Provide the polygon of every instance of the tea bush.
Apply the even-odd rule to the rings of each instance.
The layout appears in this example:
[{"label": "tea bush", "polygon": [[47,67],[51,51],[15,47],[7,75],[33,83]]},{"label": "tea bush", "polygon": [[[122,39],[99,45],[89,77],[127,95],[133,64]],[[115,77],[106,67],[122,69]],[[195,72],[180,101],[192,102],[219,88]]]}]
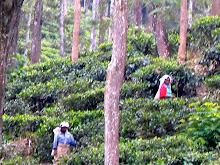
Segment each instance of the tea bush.
[{"label": "tea bush", "polygon": [[5,159],[1,160],[0,161],[1,165],[13,165],[17,164],[22,165],[35,164],[39,164],[39,160],[35,158],[31,157],[28,157],[24,159],[25,158],[21,155],[11,155],[9,159],[3,160]]},{"label": "tea bush", "polygon": [[208,78],[206,78],[206,82],[208,85],[210,87],[216,90],[216,89],[220,89],[220,82],[219,84],[220,80],[220,75],[214,75]]},{"label": "tea bush", "polygon": [[127,39],[127,57],[133,56],[140,53],[144,55],[153,55],[154,57],[158,56],[158,54],[156,50],[156,45],[153,34],[146,34],[143,29],[139,29],[136,27],[130,26],[129,30],[128,28]]},{"label": "tea bush", "polygon": [[218,44],[214,41],[216,41],[218,33],[215,33],[216,29],[220,28],[220,17],[218,16],[206,16],[208,17],[203,17],[198,19],[193,23],[191,28],[190,31],[191,37],[190,35],[190,40],[189,42],[196,45],[197,47],[201,49],[202,48],[206,48],[211,47],[216,44]]},{"label": "tea bush", "polygon": [[67,97],[63,98],[61,102],[65,109],[70,110],[76,110],[74,111],[83,110],[89,110],[96,109],[96,106],[101,102],[103,102],[104,98],[103,88],[99,89],[100,88],[97,88],[93,90],[90,90],[84,93],[80,93],[72,94]]},{"label": "tea bush", "polygon": [[151,60],[151,64],[141,68],[135,71],[131,76],[133,83],[141,82],[144,83],[150,83],[150,87],[147,89],[149,93],[149,96],[155,95],[159,85],[159,81],[158,83],[159,78],[166,74],[171,75],[173,79],[173,81],[172,88],[174,93],[178,96],[185,96],[190,97],[188,96],[193,96],[196,94],[195,87],[199,85],[200,81],[201,78],[197,75],[191,70],[184,67],[180,65],[174,60],[170,61],[166,61],[161,58],[157,58],[153,60]]},{"label": "tea bush", "polygon": [[38,129],[39,129],[41,124],[43,123],[44,119],[44,117],[37,116],[33,116],[29,115],[25,114],[27,115],[21,115],[13,116],[3,115],[3,132],[4,136],[7,136],[12,138],[16,137],[20,137],[25,136],[26,133],[29,132],[34,132]]},{"label": "tea bush", "polygon": [[[54,113],[55,109],[51,109],[43,112],[44,116],[39,116],[21,115],[17,117],[5,116],[4,119],[3,132],[8,138],[14,136],[25,136],[25,132],[35,132],[34,136],[37,136],[37,140],[34,145],[36,151],[35,155],[42,161],[50,161],[53,159],[50,155],[53,139],[53,129],[57,127],[64,120],[70,123],[69,131],[74,135],[75,140],[81,144],[80,148],[77,147],[76,150],[80,149],[79,153],[75,153],[82,156],[82,159],[76,161],[82,161],[83,159],[83,154],[80,150],[89,150],[88,146],[96,146],[97,148],[104,143],[104,114],[103,110],[77,111],[62,111],[57,115]],[[133,98],[120,101],[120,138],[129,141],[132,139],[139,139],[159,137],[164,138],[168,135],[176,135],[184,126],[178,128],[180,121],[187,119],[188,115],[194,112],[197,108],[187,106],[191,103],[195,102],[197,98],[188,99],[184,98],[180,98],[163,100],[159,100],[153,101],[150,99],[138,98],[140,99]],[[92,161],[86,151],[88,160],[85,157],[85,161]],[[136,159],[130,158],[130,161],[136,161]],[[134,152],[131,148],[127,152]],[[61,107],[57,107],[57,111],[59,111]],[[72,162],[72,159],[68,160]],[[96,161],[101,161],[101,159]]]},{"label": "tea bush", "polygon": [[[125,141],[121,138],[119,145],[120,152],[119,155],[119,164],[161,164],[203,164],[208,161],[212,160],[216,160],[218,157],[218,153],[216,152],[205,153],[199,152],[193,144],[193,141],[190,139],[186,139],[182,136],[169,136],[163,139],[155,137],[155,138],[148,140],[141,139],[137,140]],[[104,145],[100,145],[96,147],[89,146],[86,148],[81,149],[75,148],[73,149],[74,153],[70,155],[70,154],[65,158],[61,161],[65,164],[104,164]]]},{"label": "tea bush", "polygon": [[217,71],[219,72],[220,55],[219,53],[220,49],[219,43],[218,41],[220,37],[219,33],[220,25],[220,16],[210,16],[208,17],[203,17],[196,20],[189,31],[190,32],[188,36],[189,41],[190,45],[193,49],[200,50],[202,53],[203,58],[202,56],[201,64],[209,66],[213,64],[214,65],[219,69]]},{"label": "tea bush", "polygon": [[[29,111],[32,112],[40,112],[45,108],[53,106],[59,100],[64,97],[74,93],[79,93],[77,92],[83,93],[90,89],[105,86],[103,85],[105,84],[94,81],[91,79],[84,78],[67,81],[64,79],[59,79],[55,78],[50,81],[48,81],[45,83],[39,83],[36,85],[24,88],[20,90],[15,90],[18,92],[12,93],[17,85],[15,84],[13,88],[13,84],[14,83],[9,83],[9,85],[12,84],[9,88],[11,88],[10,90],[8,89],[6,93],[7,95],[6,105],[5,112],[8,114],[13,114],[14,111],[21,114],[25,112],[28,113]],[[15,107],[14,103],[18,103]],[[16,106],[20,104],[22,106]]]},{"label": "tea bush", "polygon": [[156,136],[159,137],[163,137],[166,135],[173,135],[177,133],[179,129],[176,129],[179,124],[179,120],[183,119],[187,116],[189,112],[193,112],[195,110],[192,108],[188,108],[189,103],[193,102],[193,99],[183,99],[185,98],[180,99],[164,100],[157,101],[157,100],[153,101],[150,99],[144,99],[140,98],[138,99],[134,99],[130,98],[123,101],[121,101],[121,109],[120,113],[121,117],[120,126],[120,135],[125,138],[133,139],[139,137],[148,138]]}]

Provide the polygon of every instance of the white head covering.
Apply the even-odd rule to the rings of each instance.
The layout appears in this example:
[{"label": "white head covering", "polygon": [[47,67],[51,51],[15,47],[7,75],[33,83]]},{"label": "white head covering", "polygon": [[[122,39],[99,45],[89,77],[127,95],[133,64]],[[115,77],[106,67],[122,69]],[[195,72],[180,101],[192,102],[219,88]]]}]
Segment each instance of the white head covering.
[{"label": "white head covering", "polygon": [[171,76],[167,75],[165,75],[161,78],[160,79],[160,84],[157,92],[154,99],[160,99],[160,89],[165,80],[168,78],[170,79],[170,83],[169,85],[172,86],[170,85],[172,83],[172,79]]},{"label": "white head covering", "polygon": [[61,129],[62,127],[66,127],[69,128],[69,123],[64,121],[64,123],[63,121],[60,125]]}]

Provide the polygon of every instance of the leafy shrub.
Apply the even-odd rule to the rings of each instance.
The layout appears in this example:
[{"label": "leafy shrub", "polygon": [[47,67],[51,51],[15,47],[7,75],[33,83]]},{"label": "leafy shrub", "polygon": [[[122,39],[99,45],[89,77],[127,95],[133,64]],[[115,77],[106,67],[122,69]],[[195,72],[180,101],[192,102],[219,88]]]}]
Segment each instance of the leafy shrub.
[{"label": "leafy shrub", "polygon": [[[97,82],[90,79],[83,78],[70,81],[66,81],[65,79],[59,79],[55,78],[50,81],[48,81],[45,83],[38,83],[37,85],[33,85],[29,87],[23,87],[23,90],[21,86],[21,85],[10,83],[6,93],[7,95],[5,112],[8,114],[13,114],[11,115],[18,113],[23,114],[24,112],[28,113],[29,112],[41,112],[45,108],[50,107],[60,99],[73,93],[82,92],[82,93],[90,89],[98,87],[103,87],[103,83],[97,83]],[[17,113],[12,113],[15,112]]]},{"label": "leafy shrub", "polygon": [[125,71],[124,79],[126,80],[130,80],[131,78],[131,74],[135,72],[138,69],[142,67],[150,64],[150,59],[147,57],[139,56],[141,57],[131,57],[127,58],[126,62]]},{"label": "leafy shrub", "polygon": [[104,139],[103,137],[104,133],[104,124],[103,119],[104,115],[103,111],[96,110],[94,111],[78,111],[76,112],[72,111],[65,113],[59,115],[59,118],[55,117],[56,116],[44,118],[43,122],[40,127],[36,132],[38,139],[36,146],[36,151],[35,155],[40,158],[41,161],[51,161],[51,158],[52,159],[50,155],[52,147],[53,137],[53,129],[57,127],[63,121],[67,121],[70,125],[69,131],[73,134],[74,138],[76,141],[81,143],[82,147],[86,147],[88,144],[92,145],[96,144],[103,143]]},{"label": "leafy shrub", "polygon": [[96,106],[101,102],[103,102],[104,98],[103,88],[99,89],[97,88],[93,90],[90,90],[84,93],[80,93],[72,94],[67,97],[62,99],[62,103],[65,109],[70,110],[76,110],[74,111],[83,110],[89,110],[96,109]]},{"label": "leafy shrub", "polygon": [[23,115],[11,116],[3,115],[3,132],[5,136],[7,135],[12,138],[15,137],[19,137],[26,136],[24,135],[28,132],[34,132],[41,126],[39,125],[43,123],[43,117],[27,115]]},{"label": "leafy shrub", "polygon": [[177,54],[179,46],[179,28],[177,29],[169,30],[168,33],[168,39],[170,46],[171,55],[173,55]]},{"label": "leafy shrub", "polygon": [[209,70],[210,73],[209,74],[211,73],[212,74],[220,73],[220,44],[219,44],[214,47],[210,47],[210,48],[204,51],[202,59],[200,62],[200,64],[207,66],[212,69]]},{"label": "leafy shrub", "polygon": [[15,116],[19,114],[23,114],[31,112],[31,107],[27,104],[26,104],[22,98],[17,98],[19,99],[7,100],[6,101],[4,105],[4,113],[8,115]]},{"label": "leafy shrub", "polygon": [[120,94],[120,98],[123,99],[133,97],[131,98],[147,97],[148,95],[148,91],[146,89],[151,85],[146,83],[145,84],[143,83],[138,83],[136,84],[131,82],[127,82],[122,84]]},{"label": "leafy shrub", "polygon": [[39,160],[32,157],[27,157],[25,160],[23,156],[19,155],[12,155],[11,157],[5,160],[0,160],[1,165],[12,165],[17,164],[22,165],[35,164],[39,164]]},{"label": "leafy shrub", "polygon": [[153,34],[146,34],[144,31],[144,30],[136,28],[137,27],[130,26],[129,30],[128,28],[127,39],[127,57],[130,57],[140,53],[144,55],[150,55],[157,56],[156,45]]},{"label": "leafy shrub", "polygon": [[157,100],[153,101],[150,99],[142,99],[144,98],[134,99],[130,98],[123,101],[121,101],[121,109],[120,114],[121,118],[120,123],[120,135],[125,138],[132,139],[140,137],[144,138],[148,138],[156,136],[159,137],[163,137],[166,135],[174,135],[179,131],[175,128],[179,125],[179,120],[184,119],[188,113],[195,110],[187,107],[189,103],[193,102],[193,99],[187,99],[179,98],[163,100]]},{"label": "leafy shrub", "polygon": [[220,76],[219,75],[215,75],[211,77],[206,79],[206,83],[207,83],[209,87],[216,89],[220,89],[220,82],[219,84],[220,80]]},{"label": "leafy shrub", "polygon": [[203,58],[202,56],[201,64],[209,66],[213,64],[216,66],[214,67],[218,67],[218,72],[219,70],[220,56],[219,51],[220,51],[219,47],[219,42],[218,42],[220,35],[219,36],[220,22],[220,16],[210,16],[208,17],[203,17],[198,19],[193,23],[192,28],[188,31],[190,32],[188,35],[190,46],[191,47],[197,50],[199,49],[202,53]]},{"label": "leafy shrub", "polygon": [[[199,164],[204,163],[208,161],[215,160],[218,158],[217,152],[204,153],[200,153],[193,144],[193,141],[190,139],[186,139],[182,136],[169,136],[163,139],[155,137],[155,138],[147,140],[139,139],[137,140],[125,141],[121,138],[119,146],[120,151],[119,156],[119,163],[122,164],[164,164]],[[104,145],[100,145],[96,147],[89,146],[86,148],[74,149],[74,153],[69,155],[61,161],[65,164],[104,164]]]},{"label": "leafy shrub", "polygon": [[197,75],[191,70],[184,67],[180,65],[175,61],[166,61],[161,58],[156,58],[151,60],[151,64],[141,68],[137,70],[132,74],[131,78],[134,83],[140,82],[145,83],[150,83],[150,85],[148,88],[149,96],[155,95],[157,91],[159,84],[159,78],[166,74],[171,75],[173,79],[172,88],[174,93],[178,96],[185,96],[189,97],[195,95],[195,87],[199,85],[199,81],[200,79],[199,75]]},{"label": "leafy shrub", "polygon": [[196,112],[192,113],[189,114],[189,118],[187,122],[183,121],[186,128],[184,131],[188,137],[192,138],[196,141],[198,140],[203,142],[203,145],[205,145],[206,149],[210,151],[218,145],[220,141],[220,114],[219,116],[220,107],[218,103],[208,103],[208,102],[201,105],[198,103],[191,104],[191,106],[195,106],[196,110]]},{"label": "leafy shrub", "polygon": [[106,43],[101,43],[103,44],[99,45],[99,50],[104,52],[108,52],[112,50],[113,43],[111,42],[104,42]]},{"label": "leafy shrub", "polygon": [[204,48],[204,49],[212,46],[218,43],[212,41],[216,41],[217,33],[215,33],[216,29],[220,28],[220,17],[218,16],[209,16],[207,17],[203,17],[198,19],[193,23],[191,28],[190,30],[190,34],[191,34],[189,42],[196,45],[199,48]]}]

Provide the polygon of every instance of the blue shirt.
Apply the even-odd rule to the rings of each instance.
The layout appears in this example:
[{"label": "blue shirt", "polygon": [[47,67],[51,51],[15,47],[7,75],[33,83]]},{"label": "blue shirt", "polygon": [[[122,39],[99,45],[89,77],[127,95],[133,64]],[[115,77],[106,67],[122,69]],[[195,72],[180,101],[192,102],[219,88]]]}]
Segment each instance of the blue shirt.
[{"label": "blue shirt", "polygon": [[171,87],[168,85],[166,85],[167,89],[167,94],[165,95],[171,97],[172,96]]},{"label": "blue shirt", "polygon": [[58,142],[59,143],[68,144],[74,146],[76,146],[76,143],[72,135],[72,134],[67,131],[66,130],[65,134],[62,134],[60,130],[55,136],[54,139],[53,145],[53,149],[57,149]]}]

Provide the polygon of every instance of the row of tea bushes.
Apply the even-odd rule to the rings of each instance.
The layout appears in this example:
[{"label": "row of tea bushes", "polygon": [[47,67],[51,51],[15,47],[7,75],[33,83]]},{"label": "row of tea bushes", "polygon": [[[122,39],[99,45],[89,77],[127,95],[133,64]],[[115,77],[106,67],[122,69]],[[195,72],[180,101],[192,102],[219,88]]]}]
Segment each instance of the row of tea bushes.
[{"label": "row of tea bushes", "polygon": [[[70,132],[72,132],[76,140],[81,143],[83,148],[89,145],[96,146],[102,144],[104,141],[104,114],[103,110],[77,111],[63,111],[58,107],[48,109],[43,112],[44,116],[38,116],[22,115],[13,117],[5,115],[4,119],[3,132],[5,137],[12,137],[16,135],[16,137],[24,136],[25,132],[32,132],[38,137],[35,145],[37,153],[41,160],[51,160],[50,151],[52,147],[53,135],[53,129],[58,126],[63,120],[70,122]],[[120,101],[120,137],[127,139],[151,138],[156,136],[159,137],[164,137],[167,135],[174,135],[179,132],[182,128],[176,129],[179,125],[181,120],[186,119],[187,115],[195,110],[195,107],[189,108],[188,104],[195,101],[195,99],[190,99],[178,98],[171,100],[165,100],[153,101],[150,99],[139,98],[139,99],[131,98]]]},{"label": "row of tea bushes", "polygon": [[[163,139],[157,137],[150,139],[139,139],[128,141],[121,139],[120,140],[119,148],[120,152],[119,157],[119,164],[138,164],[142,165],[149,164],[207,164],[212,161],[217,161],[218,157],[218,153],[217,149],[212,152],[204,152],[198,149],[199,144],[195,145],[191,139],[187,139],[183,136],[168,136]],[[63,163],[68,164],[104,164],[104,146],[102,145],[96,146],[98,147],[89,146],[86,148],[73,148],[74,152],[63,159]]]},{"label": "row of tea bushes", "polygon": [[[66,110],[79,110],[96,109],[96,105],[103,101],[103,94],[101,92],[105,85],[105,81],[107,62],[101,63],[97,61],[96,62],[89,60],[85,62],[81,61],[80,60],[73,64],[68,62],[69,61],[64,59],[62,60],[55,60],[27,68],[24,72],[16,72],[20,74],[13,74],[6,88],[6,102],[5,113],[13,115],[19,113],[21,114],[26,113],[40,113],[45,110],[45,108],[56,106],[55,104],[61,103]],[[200,84],[200,77],[190,70],[178,64],[177,62],[167,61],[161,58],[131,57],[127,61],[126,66],[125,77],[121,92],[121,98],[136,97],[134,98],[144,97],[153,98],[158,88],[158,80],[165,74],[170,74],[174,78],[172,88],[176,96],[185,96],[189,97],[196,94],[195,88]],[[57,64],[61,61],[64,66]],[[47,65],[52,67],[50,69]]]}]

